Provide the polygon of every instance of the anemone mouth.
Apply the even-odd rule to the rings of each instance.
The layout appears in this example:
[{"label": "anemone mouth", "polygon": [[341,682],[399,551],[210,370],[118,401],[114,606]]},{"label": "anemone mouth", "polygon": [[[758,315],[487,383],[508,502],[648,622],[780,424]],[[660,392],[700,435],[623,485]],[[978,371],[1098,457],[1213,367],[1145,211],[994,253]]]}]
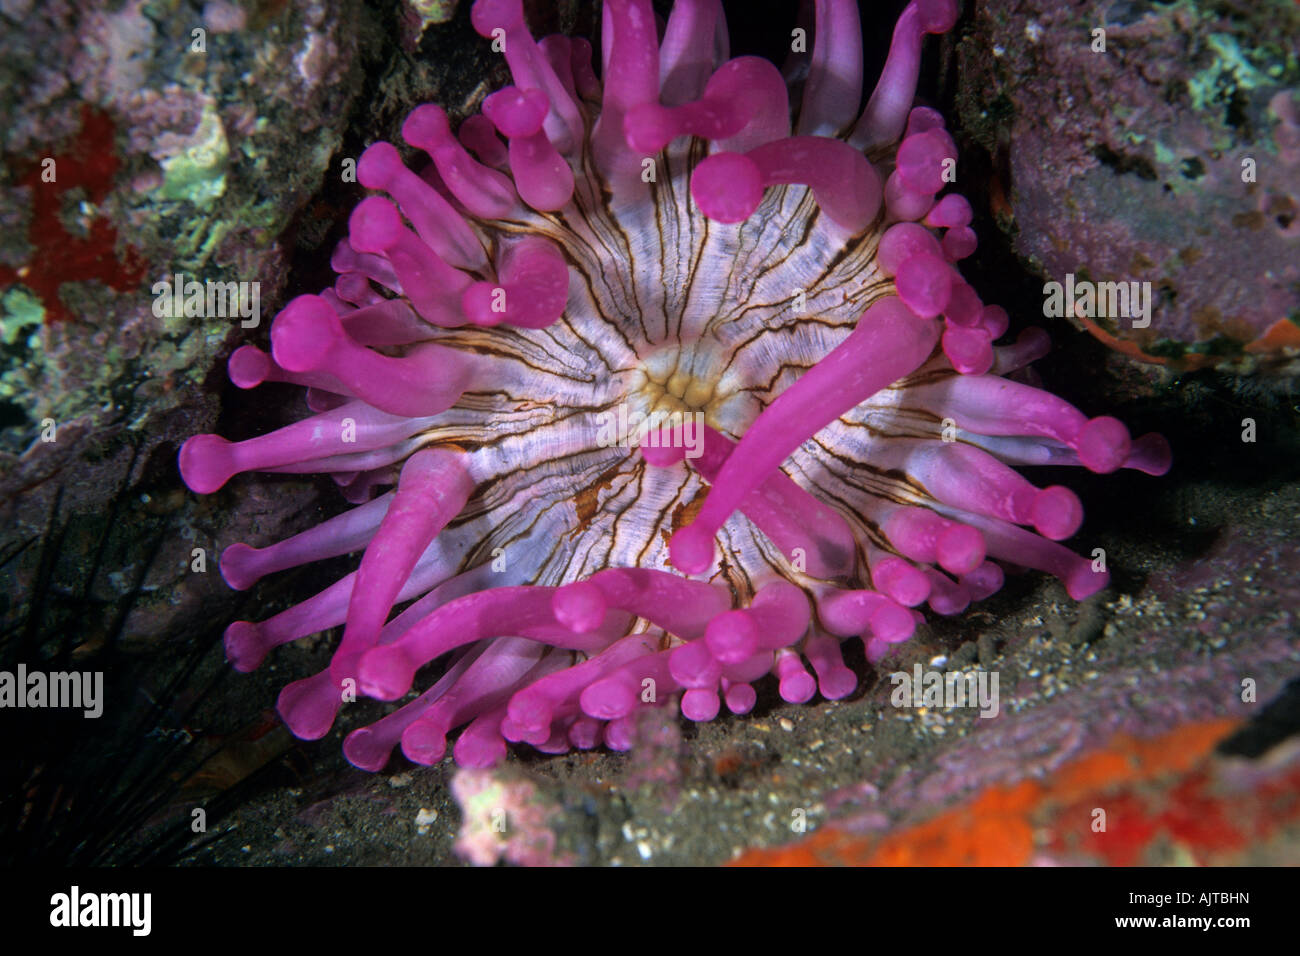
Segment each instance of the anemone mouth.
[{"label": "anemone mouth", "polygon": [[706,414],[724,404],[731,396],[720,388],[720,370],[723,360],[720,350],[710,349],[694,345],[660,349],[646,358],[639,369],[640,377],[633,391],[644,393],[644,410],[648,412],[702,412]]},{"label": "anemone mouth", "polygon": [[305,386],[312,417],[239,444],[197,435],[181,449],[180,470],[194,491],[213,492],[240,471],[329,472],[357,508],[264,549],[237,544],[223,555],[222,573],[236,588],[316,559],[364,551],[356,572],[262,623],[236,622],[226,633],[231,662],[248,671],[286,642],[344,625],[330,668],[285,689],[280,713],[300,736],[322,737],[353,690],[387,701],[406,696],[424,664],[447,661],[437,683],[344,743],[348,760],[374,771],[397,749],[421,764],[452,754],[463,766],[490,766],[516,741],[546,752],[632,745],[638,708],[674,698],[691,721],[750,710],[756,681],[771,673],[787,702],[844,698],[856,682],[840,655],[840,640],[861,637],[873,662],[911,635],[922,613],[957,614],[1002,586],[1001,561],[1051,572],[1079,599],[1106,585],[1106,572],[1055,542],[1079,530],[1082,506],[1066,488],[1036,488],[1012,466],[1074,463],[1102,473],[1126,466],[1157,474],[1168,466],[1168,445],[1080,411],[1015,376],[1047,348],[1041,334],[996,347],[1008,316],[981,301],[957,267],[975,247],[969,203],[947,188],[956,150],[936,111],[912,107],[923,35],[948,29],[956,15],[952,0],[915,0],[899,20],[880,83],[859,117],[860,25],[853,0],[818,2],[814,46],[790,75],[807,74],[794,122],[782,72],[756,57],[729,59],[719,0],[681,0],[659,37],[649,0],[607,0],[600,81],[586,41],[529,35],[519,0],[478,0],[471,13],[476,30],[500,44],[516,84],[493,94],[455,136],[438,106],[418,106],[403,125],[403,138],[432,161],[416,172],[388,142],[369,147],[357,168],[361,184],[379,193],[361,200],[330,263],[340,275],[332,288],[291,301],[273,324],[271,356],[247,346],[231,357],[231,379],[242,388],[277,379]]}]

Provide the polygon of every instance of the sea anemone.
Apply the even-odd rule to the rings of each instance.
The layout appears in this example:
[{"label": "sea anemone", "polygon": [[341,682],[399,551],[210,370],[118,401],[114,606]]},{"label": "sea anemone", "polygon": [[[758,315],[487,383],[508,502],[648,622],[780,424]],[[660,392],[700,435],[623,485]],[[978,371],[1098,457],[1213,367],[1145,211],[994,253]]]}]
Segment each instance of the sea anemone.
[{"label": "sea anemone", "polygon": [[229,360],[231,380],[245,389],[267,380],[302,384],[313,416],[243,443],[198,434],[180,449],[180,469],[191,490],[210,494],[240,471],[330,472],[356,508],[263,549],[235,543],[220,558],[224,580],[241,590],[275,571],[364,549],[358,570],[263,623],[234,622],[224,636],[229,661],[249,672],[276,646],[344,625],[328,669],[283,688],[277,709],[296,736],[319,739],[356,692],[390,702],[408,695],[421,668],[438,663],[431,688],[345,740],[346,757],[359,768],[381,769],[396,746],[421,765],[442,759],[452,730],[460,765],[490,767],[517,741],[547,752],[632,745],[639,708],[672,700],[691,721],[753,708],[756,682],[771,672],[785,701],[844,698],[857,686],[839,645],[860,636],[872,662],[914,631],[922,605],[951,616],[1000,589],[1004,563],[1052,572],[1078,600],[1105,586],[1106,572],[1058,543],[1079,529],[1083,509],[1071,490],[1031,485],[1011,465],[1081,465],[1097,473],[1128,467],[1159,475],[1169,467],[1169,446],[1155,434],[1134,440],[1115,418],[1093,418],[1024,381],[1023,368],[1049,348],[1038,329],[995,348],[1009,321],[1004,309],[983,303],[954,265],[976,248],[968,201],[949,189],[957,152],[938,112],[913,105],[924,37],[953,27],[956,0],[914,0],[900,16],[879,84],[860,114],[862,35],[855,0],[817,0],[811,40],[782,71],[761,57],[730,57],[720,0],[679,0],[661,28],[648,0],[606,0],[598,82],[585,39],[530,36],[519,0],[477,0],[471,22],[505,56],[515,84],[491,94],[455,136],[438,105],[416,107],[401,136],[433,161],[415,172],[389,142],[372,144],[357,164],[360,183],[388,195],[362,199],[333,257],[334,287],[290,301],[271,326],[271,354],[244,345]]}]

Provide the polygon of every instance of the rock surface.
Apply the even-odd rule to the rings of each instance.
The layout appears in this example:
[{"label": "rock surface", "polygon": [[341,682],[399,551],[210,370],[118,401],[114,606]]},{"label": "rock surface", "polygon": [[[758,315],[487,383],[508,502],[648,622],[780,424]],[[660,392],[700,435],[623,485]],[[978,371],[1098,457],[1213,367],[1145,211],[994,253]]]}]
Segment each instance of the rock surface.
[{"label": "rock surface", "polygon": [[976,2],[957,50],[956,107],[966,134],[989,156],[991,207],[1018,254],[1044,281],[1135,282],[1151,284],[1149,326],[1131,316],[1070,316],[1119,350],[1181,371],[1215,364],[1236,370],[1294,375],[1300,341],[1300,62],[1296,56],[1300,9],[1289,0],[1213,3],[1122,2],[1099,7],[1082,1]]}]

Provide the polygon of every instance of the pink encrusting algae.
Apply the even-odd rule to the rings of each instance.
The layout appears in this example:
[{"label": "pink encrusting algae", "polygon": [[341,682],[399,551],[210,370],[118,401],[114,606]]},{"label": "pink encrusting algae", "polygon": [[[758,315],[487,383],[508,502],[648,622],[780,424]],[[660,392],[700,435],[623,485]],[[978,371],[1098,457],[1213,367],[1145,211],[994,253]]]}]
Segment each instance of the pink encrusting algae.
[{"label": "pink encrusting algae", "polygon": [[861,114],[861,28],[856,0],[817,0],[811,46],[782,70],[755,56],[730,59],[720,0],[680,0],[662,25],[647,0],[606,0],[598,82],[586,40],[530,36],[519,0],[477,0],[471,22],[502,49],[516,84],[492,94],[454,136],[440,107],[420,105],[404,123],[402,138],[433,161],[416,172],[384,141],[367,148],[357,167],[361,184],[380,193],[359,203],[333,259],[335,286],[291,301],[273,323],[271,355],[246,345],[230,358],[231,380],[245,388],[270,380],[304,385],[312,417],[239,444],[199,434],[181,448],[180,470],[193,491],[210,494],[240,471],[330,472],[357,508],[264,549],[236,543],[221,555],[224,579],[243,590],[271,572],[364,549],[358,570],[268,621],[231,624],[224,643],[234,667],[249,672],[276,646],[344,625],[329,668],[283,689],[278,712],[299,738],[325,736],[350,689],[389,702],[408,696],[420,669],[442,659],[442,675],[419,696],[344,741],[347,758],[377,771],[397,748],[418,764],[440,761],[454,730],[457,762],[483,768],[503,759],[509,741],[551,752],[632,745],[637,707],[674,700],[692,721],[752,709],[757,680],[774,673],[785,701],[846,697],[857,686],[839,645],[860,636],[872,661],[912,634],[923,606],[949,616],[1000,589],[1004,562],[1054,573],[1076,600],[1102,589],[1108,576],[1060,544],[1083,520],[1079,498],[1063,487],[1036,488],[1010,466],[1079,464],[1095,472],[1168,470],[1170,449],[1158,435],[1133,440],[1117,419],[1088,417],[1016,375],[1049,347],[1038,329],[1000,347],[1008,315],[982,302],[955,266],[975,248],[970,205],[948,187],[956,150],[936,111],[913,105],[924,37],[953,27],[956,0],[914,0],[899,18],[881,79]]}]

